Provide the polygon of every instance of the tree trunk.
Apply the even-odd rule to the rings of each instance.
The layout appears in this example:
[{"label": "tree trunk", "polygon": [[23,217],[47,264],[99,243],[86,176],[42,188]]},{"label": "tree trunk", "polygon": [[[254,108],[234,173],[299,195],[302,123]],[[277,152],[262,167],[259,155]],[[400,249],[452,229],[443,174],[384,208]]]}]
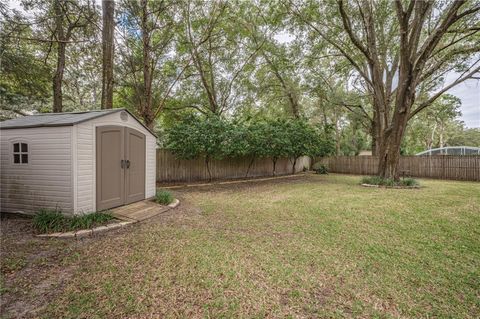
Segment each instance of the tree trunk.
[{"label": "tree trunk", "polygon": [[148,128],[153,129],[154,123],[154,113],[152,109],[152,86],[153,72],[151,64],[152,63],[151,54],[152,49],[150,45],[151,38],[152,34],[149,33],[148,18],[149,13],[148,10],[148,4],[147,0],[141,0],[142,11],[142,15],[141,26],[142,31],[143,59],[143,92],[141,109],[141,113],[145,124]]},{"label": "tree trunk", "polygon": [[[439,132],[439,147],[442,148],[444,147],[444,126],[441,122]],[[443,151],[442,149],[442,153],[443,155]]]},{"label": "tree trunk", "polygon": [[147,127],[151,130],[154,130],[155,122],[155,117],[151,107],[146,109],[143,115],[144,122]]},{"label": "tree trunk", "polygon": [[101,109],[109,109],[113,108],[113,68],[114,46],[114,10],[115,4],[114,0],[102,0],[103,18],[102,43],[103,56],[102,71],[102,94]]},{"label": "tree trunk", "polygon": [[428,142],[427,149],[432,149],[433,147],[434,142],[435,138],[434,139],[437,126],[437,123],[435,123],[434,128],[433,128],[430,140]]},{"label": "tree trunk", "polygon": [[205,164],[207,169],[208,175],[209,176],[208,181],[211,182],[212,180],[212,175],[210,169],[210,164],[209,166],[210,161],[210,157],[207,155],[205,158]]},{"label": "tree trunk", "polygon": [[61,7],[60,0],[56,0],[54,4],[55,17],[57,44],[57,61],[55,73],[53,77],[53,81],[52,85],[53,91],[53,112],[56,113],[62,112],[63,108],[62,84],[65,66],[65,56],[66,46],[64,30],[63,21],[64,23],[64,15]]},{"label": "tree trunk", "polygon": [[246,172],[245,177],[248,177],[248,174],[251,168],[251,167],[253,164],[255,160],[255,156],[252,156],[252,158],[250,162]]},{"label": "tree trunk", "polygon": [[408,115],[410,108],[413,103],[415,93],[407,87],[399,87],[399,95],[397,95],[397,103],[403,107],[397,106],[390,126],[382,131],[379,136],[381,136],[382,140],[380,144],[379,155],[378,176],[385,178],[391,178],[398,181],[400,176],[398,168],[400,159],[400,148],[405,132],[408,120]]},{"label": "tree trunk", "polygon": [[297,157],[294,157],[292,168],[292,173],[294,176],[295,172],[295,168],[297,161]]},{"label": "tree trunk", "polygon": [[276,176],[276,164],[278,159],[274,157],[273,159],[272,157],[273,165],[273,176]]}]

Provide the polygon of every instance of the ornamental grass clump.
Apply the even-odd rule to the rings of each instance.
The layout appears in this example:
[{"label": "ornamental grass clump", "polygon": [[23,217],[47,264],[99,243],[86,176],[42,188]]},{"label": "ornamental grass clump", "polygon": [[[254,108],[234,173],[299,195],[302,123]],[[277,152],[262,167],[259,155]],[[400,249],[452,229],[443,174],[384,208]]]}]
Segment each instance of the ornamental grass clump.
[{"label": "ornamental grass clump", "polygon": [[69,216],[64,214],[59,210],[43,209],[36,213],[32,221],[33,226],[36,232],[41,233],[63,232],[74,231],[82,229],[88,229],[105,224],[115,218],[109,212],[95,212],[88,214]]},{"label": "ornamental grass clump", "polygon": [[173,202],[173,197],[171,193],[165,190],[159,190],[156,192],[155,201],[156,202],[163,205],[167,205]]}]

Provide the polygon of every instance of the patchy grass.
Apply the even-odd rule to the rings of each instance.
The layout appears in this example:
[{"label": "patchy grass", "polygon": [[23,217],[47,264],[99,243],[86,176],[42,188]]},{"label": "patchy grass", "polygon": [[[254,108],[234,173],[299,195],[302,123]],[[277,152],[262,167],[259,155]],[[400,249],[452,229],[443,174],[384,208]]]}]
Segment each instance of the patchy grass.
[{"label": "patchy grass", "polygon": [[83,229],[87,229],[105,224],[115,218],[110,213],[109,212],[98,212],[82,215],[76,215],[72,216],[64,215],[60,211],[52,210],[41,210],[33,217],[33,228],[39,233],[47,233],[71,231]]},{"label": "patchy grass", "polygon": [[155,201],[160,204],[165,205],[167,205],[173,202],[174,199],[172,194],[169,191],[165,190],[157,190],[155,197]]},{"label": "patchy grass", "polygon": [[7,273],[17,271],[21,269],[25,266],[27,262],[24,256],[11,256],[13,257],[6,258],[2,261],[1,265],[1,269],[2,273]]},{"label": "patchy grass", "polygon": [[186,188],[174,191],[183,204],[170,215],[132,227],[127,231],[94,240],[72,251],[72,258],[63,258],[61,267],[78,267],[43,310],[43,317],[117,318],[122,317],[253,317],[257,318],[312,317],[439,317],[476,318],[480,312],[480,183],[422,180],[422,188],[415,192],[399,189],[365,188],[358,185],[359,176],[321,175],[308,176],[274,181]]}]

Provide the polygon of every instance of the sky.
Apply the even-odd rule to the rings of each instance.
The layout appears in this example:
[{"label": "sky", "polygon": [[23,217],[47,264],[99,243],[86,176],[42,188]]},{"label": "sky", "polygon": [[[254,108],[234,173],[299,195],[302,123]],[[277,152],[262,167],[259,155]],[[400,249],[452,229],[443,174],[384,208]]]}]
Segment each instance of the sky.
[{"label": "sky", "polygon": [[[447,91],[449,93],[458,97],[462,101],[461,110],[462,114],[460,118],[468,128],[480,128],[480,80],[468,80]],[[18,10],[23,11],[20,1],[12,0],[7,1],[9,8],[13,8]],[[279,42],[288,42],[293,38],[286,33],[280,34],[275,37]],[[456,79],[456,74],[453,72],[447,75],[445,83],[450,83]]]},{"label": "sky", "polygon": [[[461,118],[465,123],[466,126],[470,128],[480,128],[480,80],[476,80],[470,79],[454,87],[447,92],[456,96],[461,99],[462,103],[461,110],[462,114]],[[447,81],[450,82],[455,79],[455,74],[453,73],[447,76]]]}]

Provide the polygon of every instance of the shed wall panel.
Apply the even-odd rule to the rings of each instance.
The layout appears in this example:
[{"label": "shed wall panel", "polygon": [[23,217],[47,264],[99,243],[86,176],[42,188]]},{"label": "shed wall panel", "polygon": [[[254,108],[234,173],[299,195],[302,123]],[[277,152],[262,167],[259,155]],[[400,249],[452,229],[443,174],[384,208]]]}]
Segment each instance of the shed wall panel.
[{"label": "shed wall panel", "polygon": [[[30,128],[22,129],[5,129],[0,131],[0,212],[20,212],[32,214],[41,208],[53,209],[58,208],[65,212],[73,212],[72,163],[71,141],[72,135],[72,125],[63,127]],[[12,144],[17,141],[27,143],[29,148],[29,164],[13,164],[13,148]]]}]

